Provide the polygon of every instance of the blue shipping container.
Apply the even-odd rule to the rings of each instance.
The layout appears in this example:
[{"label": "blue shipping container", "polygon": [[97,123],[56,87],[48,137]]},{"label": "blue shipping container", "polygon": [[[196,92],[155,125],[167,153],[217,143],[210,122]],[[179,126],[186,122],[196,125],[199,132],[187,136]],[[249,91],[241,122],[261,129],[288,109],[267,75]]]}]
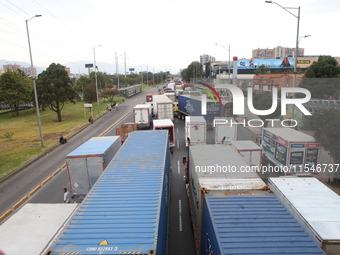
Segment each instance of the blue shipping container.
[{"label": "blue shipping container", "polygon": [[201,98],[198,96],[183,95],[179,95],[178,98],[178,109],[183,112],[187,113],[188,115],[195,116],[203,116],[206,120],[207,121],[212,121],[216,117],[220,117],[221,107],[218,101],[216,104],[212,101],[213,100],[207,99],[207,105],[206,107],[207,113],[206,115],[202,115]]},{"label": "blue shipping container", "polygon": [[226,255],[230,254],[247,255],[266,255],[264,254],[273,255],[303,255],[326,255],[321,249],[302,228],[293,217],[277,199],[274,195],[267,195],[264,192],[263,195],[251,196],[245,195],[218,197],[206,196],[204,204],[202,231],[202,243],[201,247],[202,255]]},{"label": "blue shipping container", "polygon": [[84,254],[88,255],[101,254],[166,254],[168,212],[170,161],[168,135],[167,131],[144,131],[132,132],[105,170],[64,229],[54,244],[49,250],[51,254]]}]

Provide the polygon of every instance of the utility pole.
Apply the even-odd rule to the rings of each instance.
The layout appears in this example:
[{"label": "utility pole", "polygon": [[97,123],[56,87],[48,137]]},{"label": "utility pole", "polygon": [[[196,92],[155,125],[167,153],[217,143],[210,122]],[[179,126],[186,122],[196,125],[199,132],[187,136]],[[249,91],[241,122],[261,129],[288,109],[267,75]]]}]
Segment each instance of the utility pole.
[{"label": "utility pole", "polygon": [[126,52],[124,52],[124,66],[125,72],[124,73],[126,79]]},{"label": "utility pole", "polygon": [[116,69],[117,81],[118,85],[117,83],[118,90],[120,88],[119,81],[119,74],[118,59],[116,51],[115,53],[116,65]]}]

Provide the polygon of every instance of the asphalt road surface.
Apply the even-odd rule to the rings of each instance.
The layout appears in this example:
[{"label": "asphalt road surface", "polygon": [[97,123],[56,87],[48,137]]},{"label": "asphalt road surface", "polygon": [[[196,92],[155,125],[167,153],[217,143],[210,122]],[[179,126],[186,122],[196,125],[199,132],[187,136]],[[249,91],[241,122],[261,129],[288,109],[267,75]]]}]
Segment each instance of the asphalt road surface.
[{"label": "asphalt road surface", "polygon": [[[106,137],[115,135],[115,130],[121,123],[134,121],[131,113],[132,109],[136,104],[145,103],[145,94],[156,92],[156,88],[143,92],[130,98],[120,105],[118,110],[113,110],[97,120],[71,139],[64,145],[59,146],[54,150],[37,161],[11,179],[5,182],[0,185],[0,216],[8,210],[58,169],[64,165],[66,155],[78,147],[83,143],[92,137],[99,136],[105,132]],[[183,156],[188,156],[188,150],[185,145],[184,130],[184,121],[179,119],[175,118],[175,128],[176,144],[174,150],[174,155],[171,159],[172,170],[171,175],[171,194],[169,218],[168,255],[196,255],[195,243],[189,211],[188,198],[185,183],[185,167],[182,162]],[[29,203],[63,203],[63,187],[68,187],[68,177],[66,168],[64,168],[26,201]],[[255,141],[256,137],[247,129],[239,125],[237,132],[238,140],[251,140]],[[214,135],[212,129],[208,129],[207,136],[207,144],[214,144]],[[86,117],[83,122],[87,122]]]}]

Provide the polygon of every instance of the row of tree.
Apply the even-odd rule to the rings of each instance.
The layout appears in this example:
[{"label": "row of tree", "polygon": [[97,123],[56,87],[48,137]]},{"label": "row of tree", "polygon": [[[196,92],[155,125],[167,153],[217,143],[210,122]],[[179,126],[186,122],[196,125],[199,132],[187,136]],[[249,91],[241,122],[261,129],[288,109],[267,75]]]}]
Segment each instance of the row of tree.
[{"label": "row of tree", "polygon": [[[40,74],[36,80],[36,84],[39,106],[42,109],[48,108],[57,113],[58,122],[62,121],[61,112],[66,102],[74,103],[79,100],[81,95],[84,102],[92,103],[97,101],[95,74],[93,71],[88,78],[84,76],[75,81],[71,79],[63,65],[52,63],[47,69]],[[4,74],[0,75],[0,102],[6,104],[10,105],[13,110],[13,116],[19,115],[20,105],[34,102],[34,95],[31,78],[25,76],[21,70],[15,71],[8,70]],[[113,102],[113,97],[119,93],[117,87],[126,87],[131,85],[144,83],[147,84],[154,84],[165,80],[168,74],[167,72],[154,73],[148,72],[144,72],[139,74],[130,74],[125,77],[124,75],[111,75],[97,71],[97,84],[100,98],[107,98],[109,102]]]}]

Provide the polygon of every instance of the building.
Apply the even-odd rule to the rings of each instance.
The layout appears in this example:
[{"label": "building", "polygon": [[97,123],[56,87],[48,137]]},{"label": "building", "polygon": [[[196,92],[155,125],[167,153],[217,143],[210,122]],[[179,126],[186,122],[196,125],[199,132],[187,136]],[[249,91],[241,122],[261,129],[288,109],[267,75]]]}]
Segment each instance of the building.
[{"label": "building", "polygon": [[[268,49],[260,49],[260,48],[252,50],[252,58],[257,59],[280,59],[289,56],[295,56],[295,48],[291,48],[287,47],[278,46],[272,49],[266,48]],[[304,48],[299,48],[298,51],[298,56],[304,56]]]},{"label": "building", "polygon": [[[293,87],[294,74],[291,74],[283,73],[281,74],[263,74],[255,75],[253,79],[251,84],[253,88],[253,92],[256,93],[261,93],[269,91],[272,91],[273,87],[276,87],[278,91],[283,88],[286,87]],[[297,74],[296,82],[296,86],[298,87],[304,75],[305,74]]]},{"label": "building", "polygon": [[[23,67],[20,65],[15,65],[9,64],[7,65],[3,65],[3,70],[6,71],[8,70],[17,71],[18,69],[23,71],[26,76],[32,76],[31,69],[30,67],[26,68],[27,67]],[[37,76],[37,73],[36,68],[33,68],[34,76]]]},{"label": "building", "polygon": [[214,62],[216,60],[215,57],[208,55],[204,54],[200,56],[200,63],[203,64],[204,64],[208,62]]}]

